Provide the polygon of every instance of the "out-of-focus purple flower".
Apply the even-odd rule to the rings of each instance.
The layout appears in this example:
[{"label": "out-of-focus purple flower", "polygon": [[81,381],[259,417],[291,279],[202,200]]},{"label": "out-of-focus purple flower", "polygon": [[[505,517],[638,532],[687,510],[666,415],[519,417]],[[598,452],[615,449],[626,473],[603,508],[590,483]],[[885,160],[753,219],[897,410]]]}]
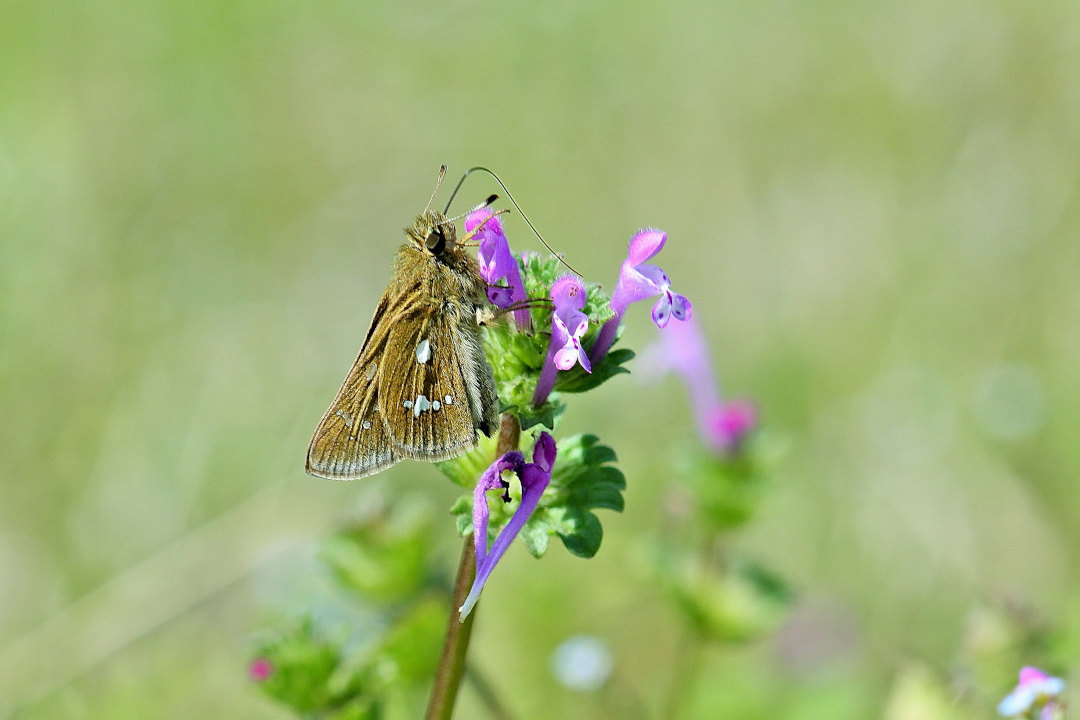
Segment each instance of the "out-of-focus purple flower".
[{"label": "out-of-focus purple flower", "polygon": [[606,354],[614,340],[623,315],[629,304],[660,295],[651,312],[654,323],[662,329],[667,326],[671,317],[686,321],[691,315],[691,303],[683,296],[671,290],[669,278],[660,267],[645,263],[662,249],[667,239],[667,233],[656,229],[643,229],[633,236],[629,243],[628,256],[622,264],[618,281],[611,299],[611,307],[616,315],[602,327],[590,353],[591,360],[596,363]]},{"label": "out-of-focus purple flower", "polygon": [[[535,443],[532,463],[525,463],[523,454],[516,450],[507,453],[497,460],[483,473],[474,492],[473,522],[476,557],[476,574],[471,590],[459,611],[459,619],[464,620],[474,607],[487,580],[495,567],[526,522],[535,510],[544,491],[550,482],[552,469],[556,458],[557,450],[554,438],[546,432],[542,432]],[[489,550],[487,546],[488,527],[490,516],[486,495],[491,490],[502,489],[504,503],[509,501],[508,484],[501,479],[502,472],[512,470],[520,479],[522,494],[519,506],[507,524],[500,532]]]},{"label": "out-of-focus purple flower", "polygon": [[737,400],[726,403],[722,400],[714,374],[705,339],[695,319],[688,318],[684,322],[671,326],[664,331],[656,342],[641,353],[640,364],[645,373],[659,374],[670,371],[678,374],[686,386],[694,411],[699,432],[705,444],[717,451],[730,452],[737,450],[745,436],[754,428],[757,418],[756,408],[747,400]]},{"label": "out-of-focus purple flower", "polygon": [[1020,670],[1018,686],[998,704],[997,712],[1004,717],[1017,717],[1028,712],[1034,707],[1042,706],[1041,717],[1047,720],[1054,717],[1059,706],[1058,697],[1064,692],[1065,684],[1061,678],[1053,677],[1034,667],[1026,666]]},{"label": "out-of-focus purple flower", "polygon": [[582,280],[576,276],[569,275],[558,278],[552,285],[550,296],[554,304],[552,319],[552,335],[547,355],[534,392],[533,404],[538,406],[545,402],[553,387],[558,370],[568,370],[578,363],[588,372],[592,371],[590,361],[581,344],[581,340],[588,328],[588,317],[581,311],[586,301],[586,289]]},{"label": "out-of-focus purple flower", "polygon": [[253,659],[249,666],[249,674],[252,679],[257,682],[262,682],[268,679],[274,670],[274,665],[267,659],[262,657]]},{"label": "out-of-focus purple flower", "polygon": [[[470,212],[466,217],[465,224],[466,231],[470,232],[479,227],[475,235],[479,244],[477,255],[481,276],[489,285],[487,292],[489,300],[498,307],[505,308],[526,301],[526,295],[519,265],[511,252],[500,218],[489,207],[484,206]],[[531,317],[528,308],[521,308],[513,311],[515,323],[520,330],[525,331],[531,330]],[[505,278],[507,285],[498,284]]]},{"label": "out-of-focus purple flower", "polygon": [[741,399],[726,403],[722,403],[711,411],[705,421],[704,427],[708,437],[724,449],[730,450],[738,446],[742,439],[754,428],[757,418],[757,412],[755,407],[749,400]]}]

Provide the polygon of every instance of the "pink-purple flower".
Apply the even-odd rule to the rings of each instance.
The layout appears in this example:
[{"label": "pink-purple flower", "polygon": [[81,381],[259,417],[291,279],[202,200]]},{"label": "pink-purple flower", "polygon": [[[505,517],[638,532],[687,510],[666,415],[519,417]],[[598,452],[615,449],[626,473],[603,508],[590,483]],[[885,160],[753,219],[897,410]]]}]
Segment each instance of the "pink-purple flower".
[{"label": "pink-purple flower", "polygon": [[[532,463],[526,463],[523,454],[516,450],[507,453],[495,461],[482,475],[474,491],[473,516],[474,537],[476,557],[476,574],[471,590],[459,611],[459,617],[463,620],[475,605],[486,582],[497,564],[536,508],[549,483],[557,452],[554,437],[542,431],[534,446]],[[500,532],[489,550],[487,542],[490,513],[486,494],[492,490],[501,490],[503,502],[509,502],[509,484],[501,479],[504,471],[513,471],[520,480],[522,494],[520,503],[510,520]]]},{"label": "pink-purple flower", "polygon": [[266,658],[259,657],[252,660],[249,666],[249,674],[252,679],[257,682],[263,682],[270,677],[274,670],[273,664]]},{"label": "pink-purple flower", "polygon": [[[526,296],[520,268],[510,249],[500,218],[486,205],[469,212],[465,221],[466,231],[470,232],[479,227],[475,235],[479,244],[477,255],[481,277],[489,283],[488,298],[496,307],[505,308],[525,303]],[[531,329],[531,317],[527,307],[522,307],[513,311],[515,323],[520,330],[527,331]],[[500,284],[504,279],[507,284]]]},{"label": "pink-purple flower", "polygon": [[618,281],[611,299],[611,307],[616,315],[602,327],[589,355],[595,363],[606,354],[614,340],[623,315],[629,304],[660,295],[651,312],[654,323],[662,329],[667,326],[671,317],[681,321],[691,317],[691,303],[682,295],[673,291],[668,276],[660,267],[645,263],[660,252],[667,240],[667,233],[656,229],[644,229],[635,234],[629,242],[628,255],[622,264]]},{"label": "pink-purple flower", "polygon": [[706,444],[717,451],[731,452],[737,449],[756,423],[757,415],[755,407],[748,400],[722,401],[704,336],[695,320],[688,318],[685,322],[667,328],[656,343],[642,352],[641,363],[647,371],[657,374],[669,371],[676,373],[684,382],[693,408],[699,433]]},{"label": "pink-purple flower", "polygon": [[552,389],[559,370],[568,370],[579,363],[587,373],[592,371],[590,360],[582,346],[581,341],[588,329],[588,318],[582,311],[586,301],[586,288],[582,280],[576,276],[568,275],[558,278],[552,285],[550,296],[554,305],[552,317],[552,335],[547,355],[534,392],[533,404],[538,406],[545,402]]},{"label": "pink-purple flower", "polygon": [[1032,709],[1041,707],[1040,720],[1053,720],[1062,706],[1059,699],[1065,688],[1065,682],[1060,678],[1051,676],[1035,667],[1025,666],[1019,671],[1019,682],[1012,692],[1001,701],[997,708],[998,713],[1005,717],[1018,717],[1027,713]]}]

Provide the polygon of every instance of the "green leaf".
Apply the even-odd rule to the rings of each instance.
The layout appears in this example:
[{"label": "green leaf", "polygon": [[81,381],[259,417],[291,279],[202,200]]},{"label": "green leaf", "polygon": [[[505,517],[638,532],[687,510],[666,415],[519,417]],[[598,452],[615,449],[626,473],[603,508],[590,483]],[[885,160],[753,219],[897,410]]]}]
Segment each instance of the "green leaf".
[{"label": "green leaf", "polygon": [[581,493],[579,503],[581,507],[609,509],[620,513],[624,508],[624,500],[620,489],[609,484],[598,484],[587,489]]},{"label": "green leaf", "polygon": [[570,522],[571,529],[565,533],[560,533],[560,538],[565,546],[572,554],[585,558],[593,557],[599,549],[602,540],[603,532],[600,521],[593,513],[586,511],[576,515]]},{"label": "green leaf", "polygon": [[534,513],[534,517],[524,526],[520,534],[528,552],[534,557],[539,558],[545,554],[548,548],[549,543],[550,529],[542,522],[533,522],[537,514]]},{"label": "green leaf", "polygon": [[514,411],[520,422],[522,430],[527,430],[538,425],[542,425],[553,431],[559,419],[565,411],[565,405],[553,398],[538,408],[534,408],[531,404],[520,407],[515,407]]},{"label": "green leaf", "polygon": [[595,388],[617,375],[631,372],[624,365],[634,357],[635,353],[631,350],[624,348],[610,351],[600,362],[593,366],[591,373],[587,372],[579,365],[575,365],[571,370],[559,373],[556,379],[554,390],[558,392],[569,393],[581,393]]}]

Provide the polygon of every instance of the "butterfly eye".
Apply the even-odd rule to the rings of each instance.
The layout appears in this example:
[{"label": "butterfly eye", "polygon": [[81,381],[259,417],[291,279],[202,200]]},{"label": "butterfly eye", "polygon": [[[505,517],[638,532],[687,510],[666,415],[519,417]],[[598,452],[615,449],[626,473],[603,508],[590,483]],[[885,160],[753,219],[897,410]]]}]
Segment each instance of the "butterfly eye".
[{"label": "butterfly eye", "polygon": [[434,255],[439,255],[444,251],[446,240],[444,233],[441,227],[436,227],[428,234],[425,241],[425,245],[428,251]]}]

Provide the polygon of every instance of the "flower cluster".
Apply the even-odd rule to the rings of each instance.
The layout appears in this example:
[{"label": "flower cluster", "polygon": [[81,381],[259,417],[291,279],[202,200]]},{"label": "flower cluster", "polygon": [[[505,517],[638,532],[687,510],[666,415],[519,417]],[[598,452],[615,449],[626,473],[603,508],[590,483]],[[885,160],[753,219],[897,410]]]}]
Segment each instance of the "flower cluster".
[{"label": "flower cluster", "polygon": [[[558,393],[586,391],[624,370],[621,365],[633,355],[629,351],[611,352],[627,308],[633,302],[659,296],[651,314],[658,328],[666,328],[671,318],[689,320],[692,307],[687,299],[671,289],[670,280],[661,268],[646,263],[657,255],[667,241],[666,233],[650,228],[633,235],[611,299],[604,297],[597,286],[560,270],[558,258],[516,257],[511,251],[502,221],[487,206],[470,212],[464,224],[468,232],[478,228],[480,273],[489,286],[488,297],[495,306],[513,311],[514,329],[504,326],[489,329],[487,353],[493,364],[503,410],[517,414],[524,429],[539,424],[552,430],[563,409]],[[476,580],[460,613],[463,618],[471,611],[491,573],[515,537],[524,532],[528,549],[539,556],[546,548],[546,536],[558,535],[572,552],[587,555],[595,553],[601,538],[599,523],[589,508],[604,507],[621,510],[622,475],[607,464],[615,455],[592,439],[577,440],[594,449],[568,454],[552,480],[557,452],[555,438],[544,430],[537,439],[530,464],[517,449],[503,455],[483,471],[471,497],[454,505],[461,531],[473,533],[477,560]],[[521,480],[521,499],[515,510],[494,516],[488,500],[489,491],[501,489],[504,506],[513,505],[503,473],[511,472]],[[443,463],[444,472],[465,486],[475,477],[468,457]],[[489,534],[502,524],[489,548]],[[527,303],[537,298],[549,299],[551,303]]]}]

